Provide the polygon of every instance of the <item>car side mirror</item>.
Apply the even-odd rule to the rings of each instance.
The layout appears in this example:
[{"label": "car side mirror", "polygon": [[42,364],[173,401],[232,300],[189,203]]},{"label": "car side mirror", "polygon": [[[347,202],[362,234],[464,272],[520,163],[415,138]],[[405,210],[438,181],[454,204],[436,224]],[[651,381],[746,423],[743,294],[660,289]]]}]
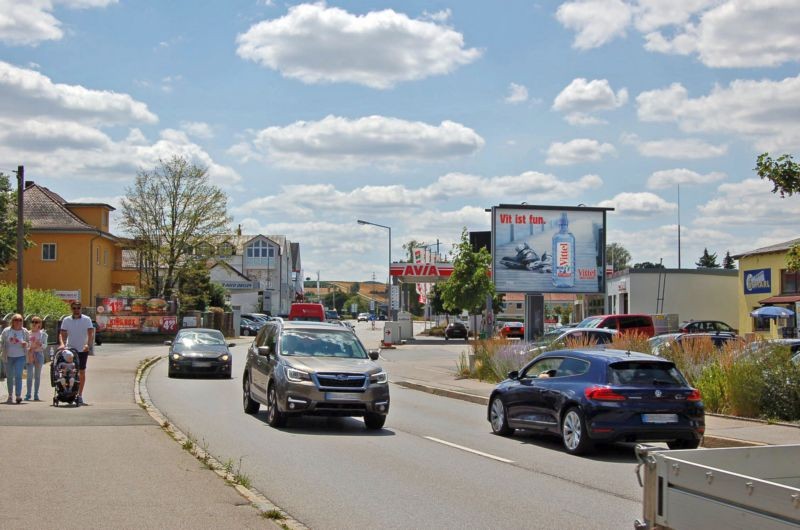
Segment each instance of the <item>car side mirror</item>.
[{"label": "car side mirror", "polygon": [[234,343],[230,343],[226,346],[230,347],[228,348],[233,347],[237,345]]},{"label": "car side mirror", "polygon": [[260,356],[264,356],[268,357],[269,356],[271,352],[271,348],[268,346],[259,346],[258,349],[258,353]]},{"label": "car side mirror", "polygon": [[376,361],[378,360],[380,355],[380,350],[378,349],[374,349],[376,350],[370,350],[368,351],[368,355],[371,360]]},{"label": "car side mirror", "polygon": [[165,342],[164,340],[164,345],[166,346],[170,346],[174,343],[170,340],[166,340]]},{"label": "car side mirror", "polygon": [[509,380],[510,379],[514,380],[518,379],[519,375],[519,373],[517,370],[513,370],[513,371],[508,372],[507,376]]}]

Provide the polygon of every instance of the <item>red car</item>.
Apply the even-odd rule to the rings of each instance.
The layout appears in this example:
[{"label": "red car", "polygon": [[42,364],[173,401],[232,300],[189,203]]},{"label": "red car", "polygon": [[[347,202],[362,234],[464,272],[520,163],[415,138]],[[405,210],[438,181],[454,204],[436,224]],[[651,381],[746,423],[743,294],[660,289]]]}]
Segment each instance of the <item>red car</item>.
[{"label": "red car", "polygon": [[500,336],[504,338],[510,338],[515,337],[520,339],[524,338],[524,324],[520,322],[506,322],[503,326],[499,331]]}]

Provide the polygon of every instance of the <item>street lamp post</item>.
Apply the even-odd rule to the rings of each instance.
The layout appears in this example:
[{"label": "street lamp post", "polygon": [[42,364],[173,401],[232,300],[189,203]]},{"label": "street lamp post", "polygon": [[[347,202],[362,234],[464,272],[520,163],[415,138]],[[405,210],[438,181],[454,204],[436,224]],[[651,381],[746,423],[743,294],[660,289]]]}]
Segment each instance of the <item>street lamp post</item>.
[{"label": "street lamp post", "polygon": [[367,221],[359,219],[358,218],[357,223],[363,225],[370,225],[380,227],[388,230],[389,250],[389,255],[388,272],[389,276],[387,277],[388,297],[388,318],[392,319],[391,318],[392,312],[392,303],[391,278],[391,227]]}]

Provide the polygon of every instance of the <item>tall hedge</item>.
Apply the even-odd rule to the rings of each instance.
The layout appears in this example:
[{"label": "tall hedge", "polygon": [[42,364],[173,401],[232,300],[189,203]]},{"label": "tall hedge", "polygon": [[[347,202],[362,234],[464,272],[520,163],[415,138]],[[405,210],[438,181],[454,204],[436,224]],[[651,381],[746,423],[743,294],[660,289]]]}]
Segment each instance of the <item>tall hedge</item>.
[{"label": "tall hedge", "polygon": [[[54,295],[51,291],[26,288],[23,292],[24,306],[24,311],[26,315],[36,314],[43,317],[47,315],[51,315],[55,317],[61,317],[69,312],[69,306],[66,302]],[[0,319],[7,314],[16,312],[17,304],[17,288],[16,284],[0,283]]]}]

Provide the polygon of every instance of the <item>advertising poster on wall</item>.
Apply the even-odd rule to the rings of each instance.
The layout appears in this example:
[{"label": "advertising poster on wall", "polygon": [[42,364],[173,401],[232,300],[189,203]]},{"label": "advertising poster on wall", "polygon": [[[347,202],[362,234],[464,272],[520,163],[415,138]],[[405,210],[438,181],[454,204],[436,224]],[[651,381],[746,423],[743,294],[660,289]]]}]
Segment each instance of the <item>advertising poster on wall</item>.
[{"label": "advertising poster on wall", "polygon": [[169,305],[164,299],[158,298],[112,297],[96,297],[96,320],[99,331],[109,333],[173,333],[177,331],[177,316],[169,312]]},{"label": "advertising poster on wall", "polygon": [[603,293],[605,289],[605,225],[607,208],[501,205],[492,208],[492,242],[493,276],[497,292],[546,293]]}]

